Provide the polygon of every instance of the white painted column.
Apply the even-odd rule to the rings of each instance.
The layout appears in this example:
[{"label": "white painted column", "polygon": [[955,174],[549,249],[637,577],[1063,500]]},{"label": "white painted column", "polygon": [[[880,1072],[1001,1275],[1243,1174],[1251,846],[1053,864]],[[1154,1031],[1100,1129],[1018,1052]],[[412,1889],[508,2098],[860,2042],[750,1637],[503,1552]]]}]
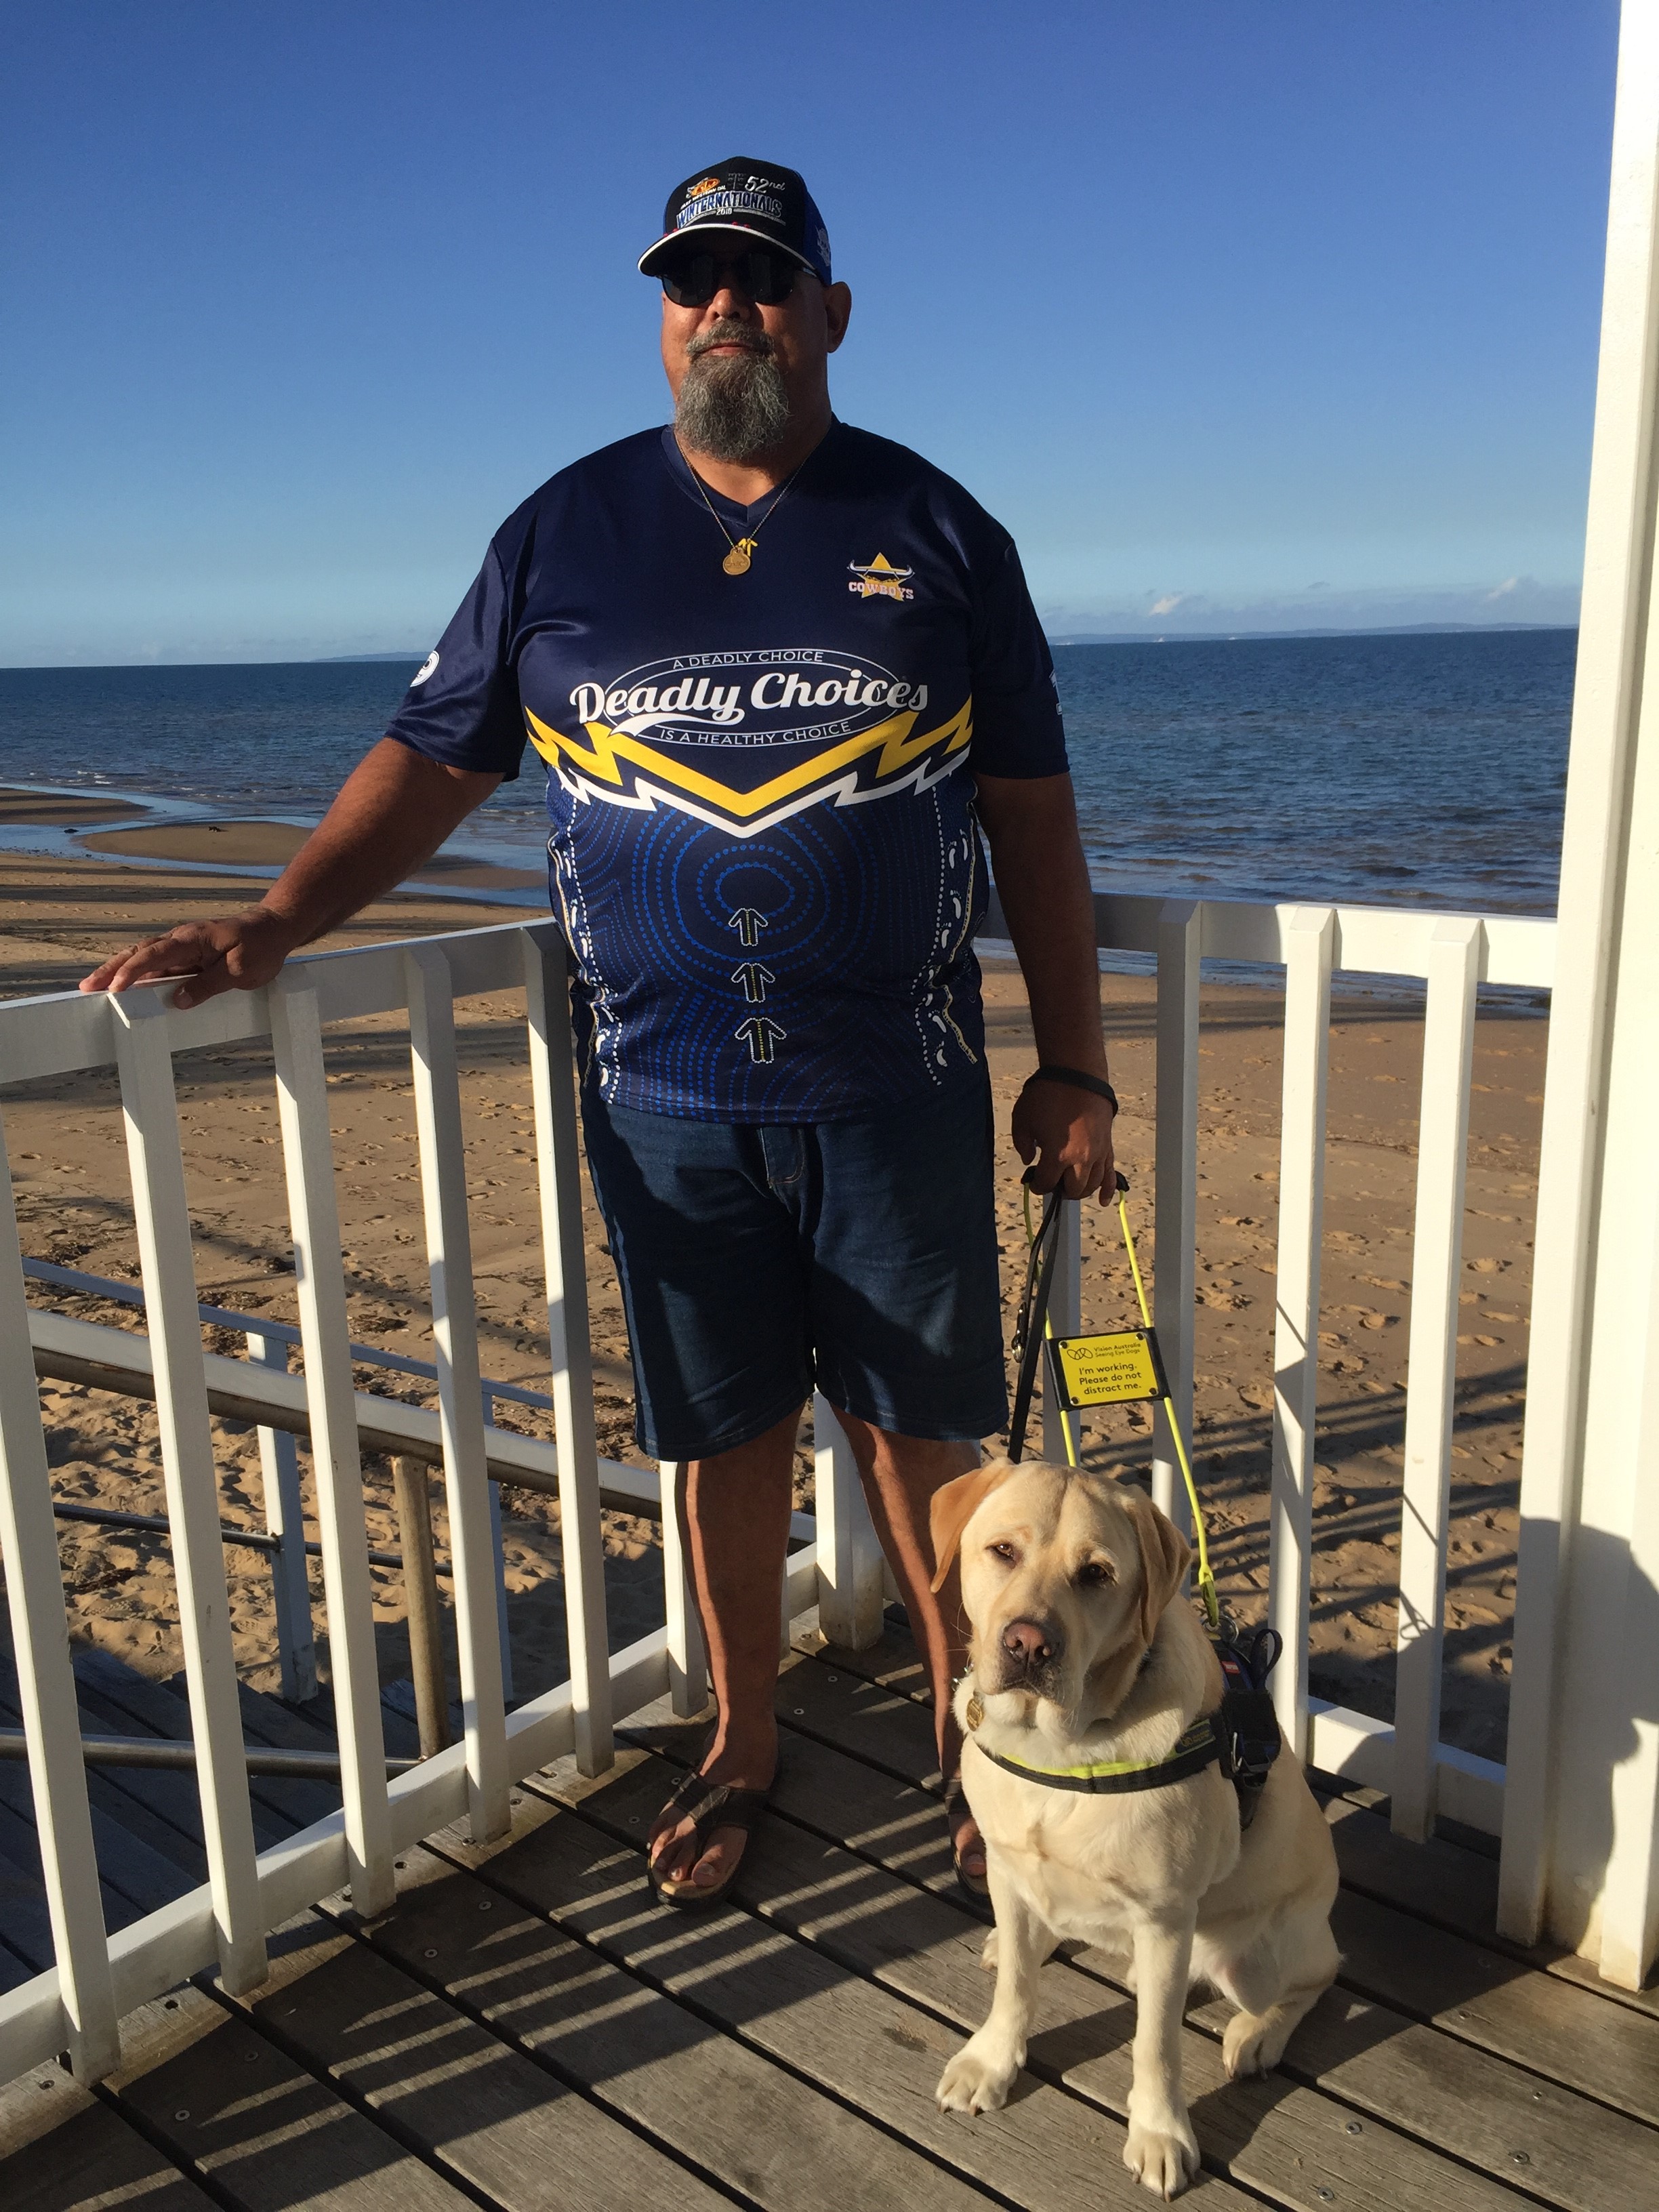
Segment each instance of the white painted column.
[{"label": "white painted column", "polygon": [[316,1487],[349,1879],[356,1909],[368,1917],[388,1910],[395,1897],[378,1657],[343,1265],[319,1005],[303,966],[286,970],[270,988],[273,1048],[303,1350],[312,1462]]},{"label": "white painted column", "polygon": [[1281,1730],[1297,1759],[1306,1759],[1312,1507],[1330,997],[1337,917],[1331,908],[1297,908],[1287,934],[1276,1308],[1268,1619],[1284,1639],[1284,1653],[1270,1682]]},{"label": "white painted column", "polygon": [[120,2047],[83,1760],[47,1457],[29,1338],[27,1309],[9,1165],[0,1131],[0,1559],[3,1560],[21,1712],[27,1743],[29,1777],[52,1936],[64,2040],[76,2078],[93,2082],[118,2068]]},{"label": "white painted column", "polygon": [[[262,1426],[257,1430],[266,1529],[278,1546],[271,1556],[273,1593],[283,1698],[302,1704],[317,1695],[318,1681],[296,1441],[291,1432]],[[250,1360],[283,1373],[289,1370],[288,1341],[275,1336],[250,1331],[246,1339]]]},{"label": "white painted column", "polygon": [[[549,924],[525,935],[526,982],[546,1293],[570,1674],[578,1770],[591,1776],[609,1767],[614,1757],[602,1534],[574,1060],[564,947]],[[665,1528],[672,1499],[665,1492]]]},{"label": "white painted column", "polygon": [[110,996],[152,1360],[171,1547],[221,1977],[231,1994],[243,1994],[266,1978],[267,1966],[221,1528],[221,1519],[166,1006],[154,987]]},{"label": "white painted column", "polygon": [[495,1559],[482,1413],[477,1317],[471,1257],[466,1175],[450,971],[443,951],[429,942],[412,945],[402,954],[409,1012],[446,1482],[471,1829],[474,1841],[486,1842],[507,1832],[510,1815]]},{"label": "white painted column", "polygon": [[1572,1946],[1620,1986],[1638,1988],[1659,1948],[1659,629],[1654,619],[1659,404],[1659,0],[1626,0],[1622,15],[1597,399],[1560,887],[1558,962],[1546,1085],[1499,1912],[1503,1932],[1528,1942],[1544,1935]]},{"label": "white painted column", "polygon": [[1480,921],[1459,918],[1437,924],[1429,951],[1413,1248],[1403,1486],[1392,1816],[1395,1832],[1420,1842],[1431,1832],[1435,1817],[1442,1684],[1448,1526],[1473,1043],[1483,933]]},{"label": "white painted column", "polygon": [[863,1486],[852,1449],[834,1412],[821,1393],[815,1393],[813,1406],[815,1449],[815,1504],[820,1629],[829,1642],[854,1650],[869,1648],[881,1638],[884,1606],[883,1556],[864,1495]]},{"label": "white painted column", "polygon": [[[1203,910],[1201,902],[1171,899],[1160,910],[1158,931],[1154,1322],[1174,1407],[1190,1449],[1193,1439],[1194,1320],[1196,1293],[1199,994]],[[1192,1534],[1190,1507],[1164,1408],[1155,1407],[1152,1487],[1154,1501],[1185,1534]]]}]

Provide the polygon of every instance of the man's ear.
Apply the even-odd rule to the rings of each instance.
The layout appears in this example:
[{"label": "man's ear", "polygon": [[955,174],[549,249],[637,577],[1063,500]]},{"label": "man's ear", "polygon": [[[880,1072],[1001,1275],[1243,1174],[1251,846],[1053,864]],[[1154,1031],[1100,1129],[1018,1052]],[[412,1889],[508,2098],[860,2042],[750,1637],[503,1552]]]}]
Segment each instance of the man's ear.
[{"label": "man's ear", "polygon": [[940,1589],[956,1557],[965,1526],[983,1499],[1016,1472],[1013,1463],[1005,1459],[983,1464],[946,1484],[933,1494],[930,1506],[930,1525],[937,1568],[930,1588],[935,1594]]},{"label": "man's ear", "polygon": [[1135,1522],[1141,1555],[1142,1581],[1139,1605],[1141,1638],[1151,1645],[1162,1613],[1180,1589],[1192,1556],[1186,1538],[1145,1493],[1126,1486],[1121,1498]]}]

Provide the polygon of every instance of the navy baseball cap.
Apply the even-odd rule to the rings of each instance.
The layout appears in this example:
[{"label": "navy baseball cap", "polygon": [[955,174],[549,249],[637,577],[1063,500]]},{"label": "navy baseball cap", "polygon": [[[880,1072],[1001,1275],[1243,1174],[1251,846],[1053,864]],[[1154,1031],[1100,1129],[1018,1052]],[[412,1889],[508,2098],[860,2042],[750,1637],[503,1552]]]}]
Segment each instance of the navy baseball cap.
[{"label": "navy baseball cap", "polygon": [[827,285],[832,281],[830,240],[823,219],[801,176],[792,169],[745,157],[733,157],[696,173],[671,192],[664,213],[664,234],[641,258],[638,269],[647,276],[658,275],[678,243],[690,236],[704,239],[711,233],[740,236],[783,250]]}]

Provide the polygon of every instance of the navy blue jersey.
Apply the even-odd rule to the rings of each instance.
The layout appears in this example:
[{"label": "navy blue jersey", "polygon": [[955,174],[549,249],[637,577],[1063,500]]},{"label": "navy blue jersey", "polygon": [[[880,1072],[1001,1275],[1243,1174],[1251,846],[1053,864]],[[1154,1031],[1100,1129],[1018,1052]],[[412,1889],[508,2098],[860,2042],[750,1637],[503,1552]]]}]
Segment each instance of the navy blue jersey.
[{"label": "navy blue jersey", "polygon": [[[551,894],[574,955],[573,1006],[580,1050],[609,1102],[640,1110],[742,1123],[842,1120],[939,1090],[982,1055],[979,970],[969,945],[987,896],[969,765],[1000,777],[1050,776],[1067,765],[1050,659],[1009,536],[961,488],[907,448],[836,423],[779,501],[745,509],[710,492],[712,514],[670,431],[647,431],[592,454],[555,476],[501,528],[472,589],[414,683],[389,734],[429,758],[514,777],[526,737],[547,765]],[[757,541],[747,574],[726,574],[726,533]]]}]

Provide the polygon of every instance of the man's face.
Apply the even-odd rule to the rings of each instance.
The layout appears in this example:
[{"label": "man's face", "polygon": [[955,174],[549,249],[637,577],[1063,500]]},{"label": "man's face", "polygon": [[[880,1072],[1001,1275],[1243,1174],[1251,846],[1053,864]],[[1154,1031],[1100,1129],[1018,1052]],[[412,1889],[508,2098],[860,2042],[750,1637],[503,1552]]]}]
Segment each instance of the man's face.
[{"label": "man's face", "polygon": [[[747,438],[760,439],[756,453],[780,441],[789,422],[811,418],[827,407],[827,358],[842,342],[850,313],[850,293],[844,284],[824,285],[803,268],[787,299],[775,305],[760,305],[743,289],[741,260],[718,267],[714,295],[703,307],[679,307],[663,296],[662,356],[683,434],[691,432],[687,442],[732,461],[748,459],[751,453],[704,442],[724,427],[738,446]],[[739,256],[748,241],[738,235],[717,235],[708,241],[717,256],[728,246]]]}]

